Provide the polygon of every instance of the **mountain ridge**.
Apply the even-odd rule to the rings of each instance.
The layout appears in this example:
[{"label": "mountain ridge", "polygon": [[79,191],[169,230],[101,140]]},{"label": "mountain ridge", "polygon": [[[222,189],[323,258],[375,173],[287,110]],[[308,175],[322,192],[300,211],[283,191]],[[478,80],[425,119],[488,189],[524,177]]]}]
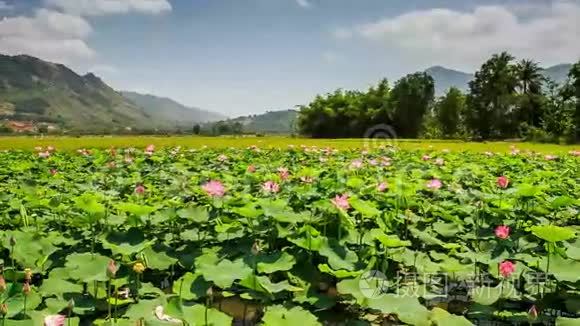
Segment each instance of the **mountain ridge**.
[{"label": "mountain ridge", "polygon": [[[475,77],[474,73],[470,73],[438,65],[434,65],[424,70],[424,72],[430,75],[435,80],[435,91],[436,95],[442,95],[451,87],[455,87],[463,91],[468,90],[468,83]],[[563,63],[544,68],[543,69],[543,75],[558,83],[562,83],[566,81],[568,73],[573,64]]]}]

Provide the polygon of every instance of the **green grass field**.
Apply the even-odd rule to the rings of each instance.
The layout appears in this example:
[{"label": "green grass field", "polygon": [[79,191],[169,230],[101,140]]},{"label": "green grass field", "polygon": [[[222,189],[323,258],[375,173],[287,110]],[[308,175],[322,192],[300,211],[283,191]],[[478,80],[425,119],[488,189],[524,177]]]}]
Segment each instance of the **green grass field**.
[{"label": "green grass field", "polygon": [[404,149],[427,149],[431,147],[435,149],[447,149],[455,151],[482,151],[505,152],[510,150],[510,146],[515,145],[522,150],[531,150],[544,153],[562,153],[580,149],[580,145],[563,145],[515,142],[470,142],[439,140],[393,140],[337,139],[317,139],[278,137],[208,137],[186,136],[170,136],[166,137],[154,136],[98,136],[76,137],[31,137],[17,136],[15,137],[0,137],[0,150],[14,149],[31,150],[36,146],[54,146],[60,150],[73,150],[81,148],[137,147],[138,148],[153,144],[158,147],[177,146],[192,148],[198,148],[204,146],[215,148],[234,147],[245,147],[253,145],[265,148],[272,147],[285,148],[289,145],[301,146],[300,145],[341,148],[363,148],[367,146],[375,147],[384,144],[392,144]]}]

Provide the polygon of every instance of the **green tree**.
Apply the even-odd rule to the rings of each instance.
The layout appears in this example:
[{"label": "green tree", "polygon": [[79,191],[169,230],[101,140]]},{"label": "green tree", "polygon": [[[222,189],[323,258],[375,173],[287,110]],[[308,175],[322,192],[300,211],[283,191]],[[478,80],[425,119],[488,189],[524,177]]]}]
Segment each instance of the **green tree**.
[{"label": "green tree", "polygon": [[422,125],[424,117],[431,105],[434,99],[434,81],[431,76],[423,72],[419,72],[402,77],[395,85],[390,93],[390,99],[393,110],[392,120],[396,132],[399,137],[412,138],[417,138]]},{"label": "green tree", "polygon": [[574,137],[576,141],[580,140],[580,60],[575,64],[574,64],[569,73],[570,84],[572,93],[575,98],[575,106],[573,118],[574,128]]},{"label": "green tree", "polygon": [[441,129],[441,131],[445,137],[452,137],[456,136],[462,122],[462,116],[465,111],[465,97],[459,88],[451,87],[445,95],[438,100],[435,106],[435,115]]},{"label": "green tree", "polygon": [[486,139],[493,137],[499,138],[512,136],[517,127],[514,123],[513,111],[515,100],[516,89],[518,82],[513,63],[514,57],[504,51],[503,53],[494,55],[481,66],[480,70],[475,73],[475,77],[469,84],[470,91],[466,99],[468,109],[466,119],[467,124],[474,133],[481,138]]},{"label": "green tree", "polygon": [[532,60],[521,60],[515,67],[515,72],[518,82],[518,87],[520,94],[518,101],[519,112],[518,117],[519,122],[525,122],[530,126],[539,127],[541,122],[543,102],[544,98],[543,93],[543,85],[546,80],[542,73],[542,69],[539,67],[538,63]]},{"label": "green tree", "polygon": [[201,130],[201,126],[199,124],[195,124],[193,127],[193,134],[198,135],[200,134]]}]

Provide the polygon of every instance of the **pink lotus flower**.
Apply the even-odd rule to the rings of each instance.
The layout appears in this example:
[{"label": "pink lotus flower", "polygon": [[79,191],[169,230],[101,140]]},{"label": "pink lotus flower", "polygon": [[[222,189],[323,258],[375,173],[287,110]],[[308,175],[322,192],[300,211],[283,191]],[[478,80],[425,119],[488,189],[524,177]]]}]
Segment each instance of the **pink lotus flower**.
[{"label": "pink lotus flower", "polygon": [[378,161],[376,159],[372,159],[368,161],[369,165],[373,166],[377,166],[378,165]]},{"label": "pink lotus flower", "polygon": [[55,147],[51,146],[48,146],[47,149],[47,151],[52,152],[56,150]]},{"label": "pink lotus flower", "polygon": [[272,181],[266,181],[262,186],[263,191],[270,193],[275,193],[279,192],[279,185],[276,183]]},{"label": "pink lotus flower", "polygon": [[314,181],[314,178],[310,176],[303,176],[299,178],[301,179],[300,180],[304,183],[310,184],[311,183]]},{"label": "pink lotus flower", "polygon": [[277,169],[279,177],[283,180],[287,180],[289,177],[289,172],[287,168],[286,168],[281,167]]},{"label": "pink lotus flower", "polygon": [[127,156],[124,158],[124,162],[128,164],[129,164],[133,163],[133,159],[134,161],[133,157],[129,156]]},{"label": "pink lotus flower", "polygon": [[431,159],[432,158],[428,155],[423,155],[421,159],[424,161],[427,161]]},{"label": "pink lotus flower", "polygon": [[530,309],[528,311],[528,316],[532,319],[534,320],[537,319],[538,315],[537,307],[534,305],[532,305]]},{"label": "pink lotus flower", "polygon": [[143,195],[144,194],[146,190],[144,186],[142,184],[138,184],[135,188],[135,193],[139,195]]},{"label": "pink lotus flower", "polygon": [[505,278],[507,278],[512,274],[514,273],[516,269],[515,264],[510,261],[507,260],[502,262],[499,265],[499,271],[501,275]]},{"label": "pink lotus flower", "polygon": [[116,168],[116,163],[113,161],[109,162],[108,161],[107,166],[108,168],[112,169]]},{"label": "pink lotus flower", "polygon": [[216,197],[221,197],[225,194],[225,189],[223,185],[220,181],[211,180],[202,186],[202,188],[209,196]]},{"label": "pink lotus flower", "polygon": [[545,160],[547,160],[551,161],[557,159],[557,156],[551,155],[546,155],[544,156]]},{"label": "pink lotus flower", "polygon": [[426,187],[431,190],[437,190],[441,188],[442,186],[442,182],[438,179],[432,179],[427,183]]},{"label": "pink lotus flower", "polygon": [[505,176],[501,176],[497,178],[496,182],[498,187],[502,188],[504,189],[508,187],[509,183],[509,179]]},{"label": "pink lotus flower", "polygon": [[326,162],[329,160],[325,157],[322,157],[322,155],[319,159],[320,162]]},{"label": "pink lotus flower", "polygon": [[46,158],[50,157],[50,152],[48,151],[41,151],[43,152],[39,152],[38,155],[41,158]]},{"label": "pink lotus flower", "polygon": [[362,160],[356,159],[358,160],[353,160],[350,164],[350,168],[353,169],[360,169],[363,165],[363,164]]},{"label": "pink lotus flower", "polygon": [[107,265],[107,274],[109,278],[114,278],[119,268],[114,260],[110,259]]},{"label": "pink lotus flower", "polygon": [[59,172],[57,170],[53,168],[54,169],[50,169],[50,173],[53,177],[54,176]]},{"label": "pink lotus flower", "polygon": [[350,205],[348,201],[349,196],[346,194],[342,194],[344,195],[338,195],[333,199],[331,199],[331,202],[339,209],[344,210],[348,210],[350,207]]},{"label": "pink lotus flower", "polygon": [[386,182],[383,182],[379,183],[377,187],[377,191],[382,192],[384,192],[387,188],[388,190],[388,184]]},{"label": "pink lotus flower", "polygon": [[247,172],[252,173],[253,173],[257,170],[256,169],[254,165],[249,165],[247,168]]},{"label": "pink lotus flower", "polygon": [[495,228],[495,235],[499,238],[503,240],[507,239],[509,237],[510,233],[510,227],[508,226],[502,225]]},{"label": "pink lotus flower", "polygon": [[573,156],[580,156],[580,151],[574,150],[570,151],[569,150],[569,154]]},{"label": "pink lotus flower", "polygon": [[66,317],[63,315],[59,315],[50,315],[45,317],[44,320],[44,326],[63,326],[65,323]]},{"label": "pink lotus flower", "polygon": [[217,161],[224,162],[228,160],[228,157],[226,155],[222,154],[220,155],[219,155],[217,159],[219,160]]},{"label": "pink lotus flower", "polygon": [[441,166],[443,166],[445,163],[444,159],[440,158],[438,158],[435,160],[435,164]]},{"label": "pink lotus flower", "polygon": [[489,157],[493,156],[495,154],[492,152],[486,151],[484,154]]},{"label": "pink lotus flower", "polygon": [[33,148],[38,152],[43,151],[43,147],[39,146],[37,146]]},{"label": "pink lotus flower", "polygon": [[91,153],[91,151],[83,148],[84,149],[81,149],[77,150],[78,153],[84,156],[89,156]]},{"label": "pink lotus flower", "polygon": [[153,154],[155,150],[155,145],[152,144],[148,145],[145,149],[144,154],[149,156],[153,155]]},{"label": "pink lotus flower", "polygon": [[511,154],[514,155],[518,155],[520,152],[520,150],[515,148],[514,147],[511,151]]}]

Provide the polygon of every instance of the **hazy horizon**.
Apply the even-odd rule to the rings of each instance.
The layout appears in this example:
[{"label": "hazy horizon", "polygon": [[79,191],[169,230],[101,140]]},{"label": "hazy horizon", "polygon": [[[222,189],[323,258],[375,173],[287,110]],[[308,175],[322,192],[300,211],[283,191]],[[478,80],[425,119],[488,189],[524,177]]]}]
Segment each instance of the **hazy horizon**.
[{"label": "hazy horizon", "polygon": [[521,58],[534,58],[544,67],[577,61],[580,56],[580,0],[442,1],[413,0],[405,2],[330,0],[258,0],[236,1],[214,0],[0,0],[0,53],[29,55],[65,64],[82,74],[92,71],[117,90],[133,91],[172,99],[185,105],[219,113],[232,117],[286,109],[309,102],[316,94],[339,88],[364,88],[384,77],[394,80],[407,73],[425,69],[435,65],[471,73],[493,53],[506,50]]}]

